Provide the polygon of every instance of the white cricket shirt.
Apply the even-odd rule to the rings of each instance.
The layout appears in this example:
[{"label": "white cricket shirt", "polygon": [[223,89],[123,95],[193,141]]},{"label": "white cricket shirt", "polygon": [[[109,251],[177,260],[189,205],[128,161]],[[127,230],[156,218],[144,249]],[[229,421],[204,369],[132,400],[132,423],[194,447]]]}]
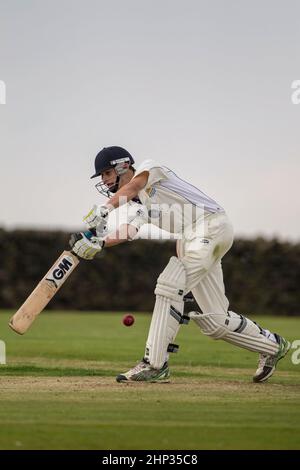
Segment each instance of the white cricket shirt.
[{"label": "white cricket shirt", "polygon": [[198,188],[178,177],[173,171],[166,167],[159,164],[152,160],[145,160],[138,168],[134,176],[135,177],[145,171],[149,172],[148,182],[145,187],[138,194],[139,199],[146,208],[148,212],[149,222],[171,233],[182,233],[184,229],[207,214],[219,212],[224,212],[224,209],[214,200],[205,194]]}]

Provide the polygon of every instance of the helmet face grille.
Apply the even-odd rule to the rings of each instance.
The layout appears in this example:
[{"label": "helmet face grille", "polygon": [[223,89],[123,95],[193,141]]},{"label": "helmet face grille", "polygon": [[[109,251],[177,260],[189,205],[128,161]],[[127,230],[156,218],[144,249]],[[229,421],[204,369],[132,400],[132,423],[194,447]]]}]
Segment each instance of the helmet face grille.
[{"label": "helmet face grille", "polygon": [[100,194],[108,198],[111,198],[118,189],[118,182],[112,187],[110,188],[101,181],[95,185],[95,187]]}]

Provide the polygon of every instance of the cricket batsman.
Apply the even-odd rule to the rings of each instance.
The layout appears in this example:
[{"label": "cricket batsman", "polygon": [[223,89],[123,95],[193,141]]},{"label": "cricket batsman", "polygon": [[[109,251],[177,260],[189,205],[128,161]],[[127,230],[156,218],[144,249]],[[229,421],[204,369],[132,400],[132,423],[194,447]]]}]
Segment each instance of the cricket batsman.
[{"label": "cricket batsman", "polygon": [[[177,352],[179,346],[173,343],[181,325],[187,323],[192,318],[204,334],[216,340],[221,339],[234,345],[255,352],[259,354],[258,367],[253,377],[253,382],[265,382],[274,372],[278,361],[286,355],[290,347],[290,343],[277,333],[273,333],[241,314],[229,310],[229,302],[225,294],[221,261],[232,245],[233,241],[233,231],[232,226],[223,208],[219,204],[196,187],[180,178],[172,170],[152,160],[145,160],[136,171],[134,167],[134,160],[128,151],[120,147],[115,146],[102,149],[95,158],[95,173],[91,178],[100,178],[97,188],[110,199],[103,205],[94,206],[84,219],[89,230],[93,230],[96,235],[89,239],[84,232],[71,235],[70,244],[73,251],[83,259],[91,259],[104,248],[135,239],[142,225],[150,223],[177,236],[177,256],[171,257],[167,265],[158,278],[155,290],[156,299],[143,359],[135,367],[115,377],[118,382],[134,381],[157,382],[168,381],[170,374],[168,363],[170,352]],[[114,235],[107,234],[107,225],[110,214],[122,204],[128,204],[128,214],[126,223],[120,226]],[[184,314],[184,297],[191,291],[202,312],[192,312],[188,315]]]}]

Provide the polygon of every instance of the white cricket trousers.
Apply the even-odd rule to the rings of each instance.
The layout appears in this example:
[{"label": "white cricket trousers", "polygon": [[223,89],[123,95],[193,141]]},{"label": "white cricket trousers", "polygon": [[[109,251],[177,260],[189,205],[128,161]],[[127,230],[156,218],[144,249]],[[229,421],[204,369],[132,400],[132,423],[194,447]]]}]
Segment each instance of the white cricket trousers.
[{"label": "white cricket trousers", "polygon": [[187,292],[191,291],[195,299],[203,313],[227,313],[229,305],[225,292],[221,262],[222,258],[231,247],[233,242],[233,230],[232,225],[225,212],[206,215],[202,221],[197,223],[196,231],[194,226],[186,230],[182,239],[177,241],[177,254],[179,258],[185,266],[187,278]]}]

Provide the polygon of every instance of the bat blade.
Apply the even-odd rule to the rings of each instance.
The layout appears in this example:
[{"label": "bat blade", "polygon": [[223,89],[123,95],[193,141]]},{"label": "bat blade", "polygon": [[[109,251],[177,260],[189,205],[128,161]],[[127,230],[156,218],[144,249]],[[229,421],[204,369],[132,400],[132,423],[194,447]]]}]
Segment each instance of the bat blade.
[{"label": "bat blade", "polygon": [[78,265],[79,259],[71,251],[64,251],[26,300],[16,313],[12,317],[9,322],[10,328],[19,334],[24,334],[29,328],[35,319],[42,311]]}]

